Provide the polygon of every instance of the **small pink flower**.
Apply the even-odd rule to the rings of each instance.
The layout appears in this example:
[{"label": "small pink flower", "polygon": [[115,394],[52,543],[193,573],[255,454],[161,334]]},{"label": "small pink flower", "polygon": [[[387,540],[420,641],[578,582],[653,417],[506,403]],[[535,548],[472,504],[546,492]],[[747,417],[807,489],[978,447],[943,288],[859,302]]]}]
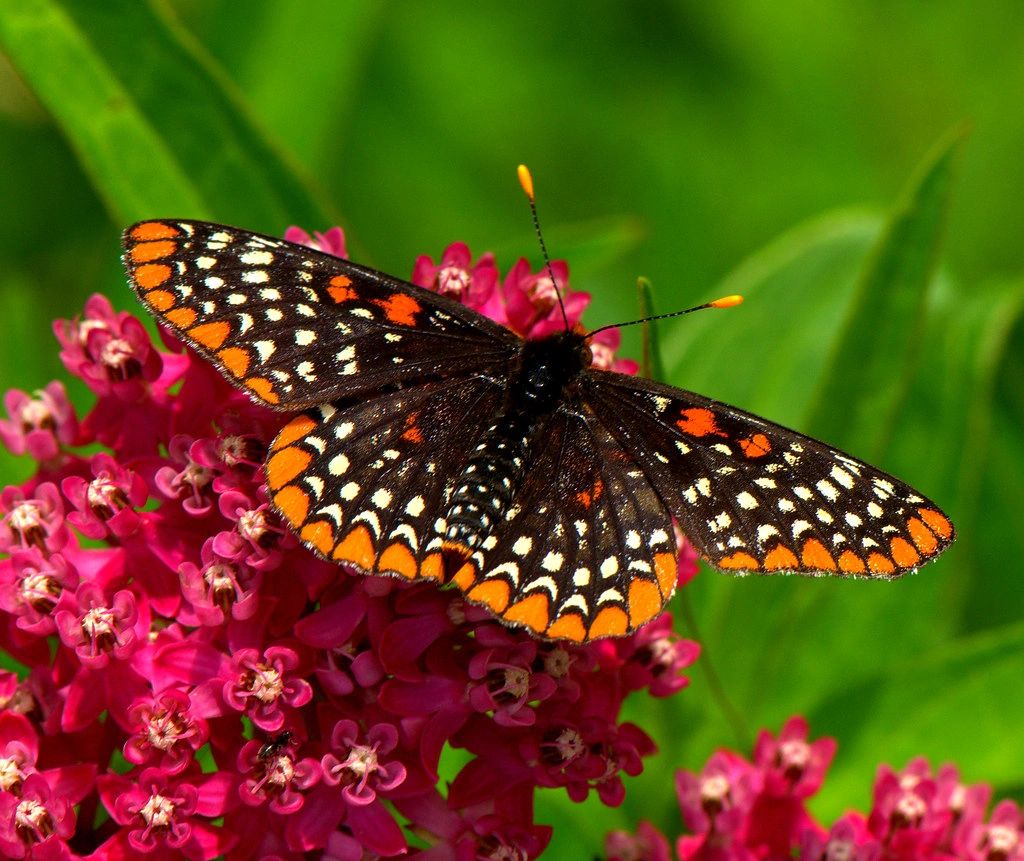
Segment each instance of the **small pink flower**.
[{"label": "small pink flower", "polygon": [[181,499],[183,508],[189,515],[200,516],[207,514],[216,502],[212,490],[212,483],[216,474],[213,469],[198,462],[192,458],[190,450],[194,442],[190,436],[180,434],[172,438],[168,446],[168,456],[173,465],[160,467],[155,473],[154,483],[159,491],[169,499]]},{"label": "small pink flower", "polygon": [[91,459],[90,468],[94,477],[90,482],[78,476],[70,476],[62,481],[62,490],[76,510],[68,515],[68,521],[85,536],[92,539],[101,539],[109,532],[120,539],[125,539],[140,527],[142,519],[133,509],[143,506],[148,498],[148,490],[141,476],[124,468],[106,453],[99,453]]},{"label": "small pink flower", "polygon": [[64,519],[64,506],[58,490],[52,483],[46,482],[36,486],[33,496],[27,496],[19,487],[9,486],[0,493],[0,512],[3,516],[0,520],[0,552],[10,552],[14,549],[34,547],[46,554],[60,550],[69,538]]},{"label": "small pink flower", "polygon": [[251,739],[239,751],[237,762],[238,771],[243,777],[239,787],[240,798],[245,804],[253,806],[267,805],[272,812],[287,815],[299,810],[305,802],[305,792],[319,781],[322,775],[320,763],[313,757],[299,759],[290,743],[263,742]]},{"label": "small pink flower", "polygon": [[43,464],[57,458],[62,446],[75,445],[78,435],[78,424],[73,407],[68,399],[62,382],[55,381],[46,386],[35,398],[23,392],[11,389],[3,398],[10,420],[0,420],[0,439],[14,455],[27,454]]},{"label": "small pink flower", "polygon": [[497,286],[499,276],[493,254],[485,253],[474,263],[468,246],[462,242],[452,244],[444,251],[440,263],[435,265],[429,256],[423,255],[417,259],[411,279],[413,283],[453,299],[501,323],[505,322],[503,304]]},{"label": "small pink flower", "polygon": [[230,848],[237,839],[211,824],[210,819],[222,815],[228,807],[228,781],[220,775],[206,776],[194,772],[174,779],[157,768],[146,768],[134,777],[112,774],[101,775],[98,779],[101,797],[111,816],[123,829],[112,839],[130,854],[162,851],[180,855],[193,861],[210,861]]},{"label": "small pink flower", "polygon": [[190,562],[184,562],[179,569],[183,595],[191,604],[198,623],[202,625],[222,625],[228,617],[238,620],[250,619],[259,607],[259,592],[262,581],[262,573],[241,561],[219,556],[214,549],[214,539],[208,539],[201,550],[202,568]]},{"label": "small pink flower", "polygon": [[539,339],[564,329],[565,325],[559,305],[558,296],[560,291],[565,308],[565,314],[570,328],[574,327],[580,320],[590,297],[587,293],[568,291],[568,265],[563,261],[553,261],[551,268],[554,274],[554,282],[546,266],[535,273],[531,272],[528,261],[521,257],[514,265],[503,282],[503,291],[509,327],[526,338]]},{"label": "small pink flower", "polygon": [[9,858],[51,858],[70,857],[65,841],[71,838],[75,830],[75,816],[71,801],[63,794],[54,790],[41,774],[31,774],[20,785],[18,794],[7,792],[0,793],[0,853]]},{"label": "small pink flower", "polygon": [[525,642],[520,638],[494,626],[486,626],[477,631],[477,642],[482,648],[470,660],[468,671],[471,681],[469,689],[469,702],[479,712],[493,712],[495,722],[501,726],[529,726],[536,722],[536,712],[530,704],[547,700],[558,689],[554,679],[542,672],[536,672],[533,668],[537,653],[536,642]]},{"label": "small pink flower", "polygon": [[671,861],[671,852],[668,840],[655,826],[645,820],[641,820],[635,835],[622,831],[611,831],[605,839],[605,849],[607,861]]},{"label": "small pink flower", "polygon": [[285,723],[284,708],[300,708],[312,699],[312,690],[308,682],[294,673],[299,666],[299,658],[294,649],[273,645],[264,651],[262,657],[256,649],[242,649],[233,655],[231,661],[231,678],[223,684],[223,695],[226,703],[235,710],[246,713],[257,727],[267,732],[278,732]]},{"label": "small pink flower", "polygon": [[56,631],[52,615],[66,589],[74,590],[78,584],[77,573],[60,554],[45,556],[35,547],[26,550],[15,550],[8,559],[0,560],[0,608],[17,617],[17,627],[37,636],[46,636]]},{"label": "small pink flower", "polygon": [[636,375],[639,369],[639,365],[635,360],[617,358],[615,354],[621,344],[621,331],[616,327],[599,331],[589,340],[592,356],[592,367],[601,370],[608,370],[627,375]]},{"label": "small pink flower", "polygon": [[161,356],[153,347],[143,327],[136,318],[125,312],[115,312],[108,299],[95,294],[86,303],[84,316],[70,321],[58,321],[54,326],[54,330],[63,348],[61,358],[70,372],[82,378],[98,394],[103,395],[115,393],[136,399],[141,391],[138,385],[144,381],[154,381],[159,377],[162,369]]},{"label": "small pink flower", "polygon": [[793,717],[784,725],[777,739],[765,731],[760,732],[755,747],[754,762],[764,773],[764,789],[769,794],[778,796],[789,795],[803,799],[815,794],[821,786],[836,751],[836,741],[830,738],[819,739],[812,743],[808,741],[809,726],[803,717]]},{"label": "small pink flower", "polygon": [[137,646],[137,639],[134,627],[138,618],[135,595],[128,590],[119,590],[108,602],[101,587],[92,582],[81,583],[75,594],[76,610],[58,610],[55,615],[55,621],[63,643],[73,649],[83,665],[95,669],[105,667],[111,657],[122,660],[129,656]]},{"label": "small pink flower", "polygon": [[123,747],[125,758],[136,765],[153,764],[169,775],[181,773],[193,760],[193,754],[208,740],[209,732],[206,722],[191,714],[191,704],[188,696],[183,690],[166,689],[160,693],[134,703],[128,713],[129,722],[136,731],[128,738]]},{"label": "small pink flower", "polygon": [[341,719],[335,725],[331,735],[331,751],[322,757],[323,780],[328,785],[341,786],[343,796],[348,803],[359,806],[369,805],[376,800],[378,792],[387,793],[402,783],[406,777],[406,768],[398,761],[384,762],[384,756],[396,748],[398,737],[395,729],[391,724],[382,723],[371,726],[365,733],[365,742],[360,741],[361,732],[354,721]]},{"label": "small pink flower", "polygon": [[315,250],[344,259],[348,258],[344,233],[342,228],[336,226],[330,229],[325,233],[315,232],[312,238],[306,230],[292,225],[285,232],[284,237],[287,241],[306,246]]}]

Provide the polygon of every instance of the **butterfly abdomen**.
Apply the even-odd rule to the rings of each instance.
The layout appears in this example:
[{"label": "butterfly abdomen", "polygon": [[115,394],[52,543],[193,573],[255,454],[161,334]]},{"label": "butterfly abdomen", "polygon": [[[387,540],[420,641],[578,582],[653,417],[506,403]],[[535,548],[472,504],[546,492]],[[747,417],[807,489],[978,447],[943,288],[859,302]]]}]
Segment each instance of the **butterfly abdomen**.
[{"label": "butterfly abdomen", "polygon": [[582,335],[571,332],[561,332],[547,338],[524,343],[515,371],[510,376],[504,409],[485,433],[454,485],[446,517],[446,541],[470,550],[477,549],[509,510],[531,460],[531,444],[553,411],[565,401],[565,390],[572,384],[589,361],[589,353]]}]

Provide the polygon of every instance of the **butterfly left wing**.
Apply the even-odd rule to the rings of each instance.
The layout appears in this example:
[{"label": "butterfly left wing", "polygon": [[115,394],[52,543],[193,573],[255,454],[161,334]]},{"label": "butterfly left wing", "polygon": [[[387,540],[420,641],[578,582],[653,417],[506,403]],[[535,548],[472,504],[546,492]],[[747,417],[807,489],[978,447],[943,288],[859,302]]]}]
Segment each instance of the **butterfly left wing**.
[{"label": "butterfly left wing", "polygon": [[937,506],[900,480],[823,443],[730,406],[655,382],[608,372],[592,371],[584,375],[584,398],[603,416],[620,444],[634,456],[696,550],[716,568],[733,572],[791,572],[886,578],[900,577],[941,553],[954,539],[953,525]]},{"label": "butterfly left wing", "polygon": [[293,410],[365,395],[388,387],[504,367],[520,341],[513,333],[464,305],[391,276],[297,244],[227,226],[187,220],[162,220],[137,223],[123,233],[124,263],[135,292],[154,317],[209,360],[228,381],[268,407]]},{"label": "butterfly left wing", "polygon": [[537,636],[581,642],[629,633],[659,614],[673,592],[677,577],[676,550],[671,515],[634,460],[613,437],[592,410],[565,406],[556,411],[537,438],[537,445],[513,506],[453,580],[470,601],[488,606],[505,624],[524,627]]}]

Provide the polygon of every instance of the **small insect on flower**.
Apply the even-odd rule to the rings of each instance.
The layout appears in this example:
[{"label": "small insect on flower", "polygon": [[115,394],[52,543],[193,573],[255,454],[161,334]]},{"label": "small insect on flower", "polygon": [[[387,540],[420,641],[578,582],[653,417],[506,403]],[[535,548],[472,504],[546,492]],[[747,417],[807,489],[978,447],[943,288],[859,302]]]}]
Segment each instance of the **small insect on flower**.
[{"label": "small insect on flower", "polygon": [[275,735],[262,745],[257,754],[257,758],[262,761],[267,761],[282,753],[290,746],[293,739],[293,732],[286,730]]},{"label": "small insect on flower", "polygon": [[[528,340],[454,299],[303,245],[221,225],[170,219],[140,222],[124,232],[125,266],[138,296],[152,314],[261,405],[299,413],[278,433],[264,465],[270,500],[299,538],[317,555],[365,573],[450,584],[506,622],[544,638],[579,642],[631,633],[658,615],[677,585],[675,521],[701,556],[721,571],[895,578],[934,558],[953,540],[953,526],[936,504],[894,477],[814,439],[698,394],[595,367],[594,337],[610,327],[587,332],[570,325],[555,273],[547,269],[564,326]],[[523,167],[519,175],[536,217],[530,175]],[[726,297],[699,308],[734,306],[740,297]]]}]

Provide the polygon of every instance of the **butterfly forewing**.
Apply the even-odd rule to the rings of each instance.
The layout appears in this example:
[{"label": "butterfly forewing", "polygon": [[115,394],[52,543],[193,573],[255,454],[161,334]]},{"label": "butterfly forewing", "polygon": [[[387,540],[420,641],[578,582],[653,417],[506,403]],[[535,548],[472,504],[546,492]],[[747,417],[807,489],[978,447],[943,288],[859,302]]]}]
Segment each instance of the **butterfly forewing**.
[{"label": "butterfly forewing", "polygon": [[505,363],[519,341],[512,333],[462,305],[398,279],[287,241],[213,224],[181,220],[139,222],[124,232],[125,264],[136,293],[155,317],[215,364],[227,379],[272,408],[299,409],[393,386],[477,371]]},{"label": "butterfly forewing", "polygon": [[609,421],[621,443],[642,463],[645,473],[678,520],[680,527],[703,557],[722,570],[741,572],[787,571],[892,578],[913,570],[943,550],[953,539],[952,524],[934,503],[894,477],[820,442],[727,405],[651,381],[614,374],[593,374],[588,377],[588,397]]}]

